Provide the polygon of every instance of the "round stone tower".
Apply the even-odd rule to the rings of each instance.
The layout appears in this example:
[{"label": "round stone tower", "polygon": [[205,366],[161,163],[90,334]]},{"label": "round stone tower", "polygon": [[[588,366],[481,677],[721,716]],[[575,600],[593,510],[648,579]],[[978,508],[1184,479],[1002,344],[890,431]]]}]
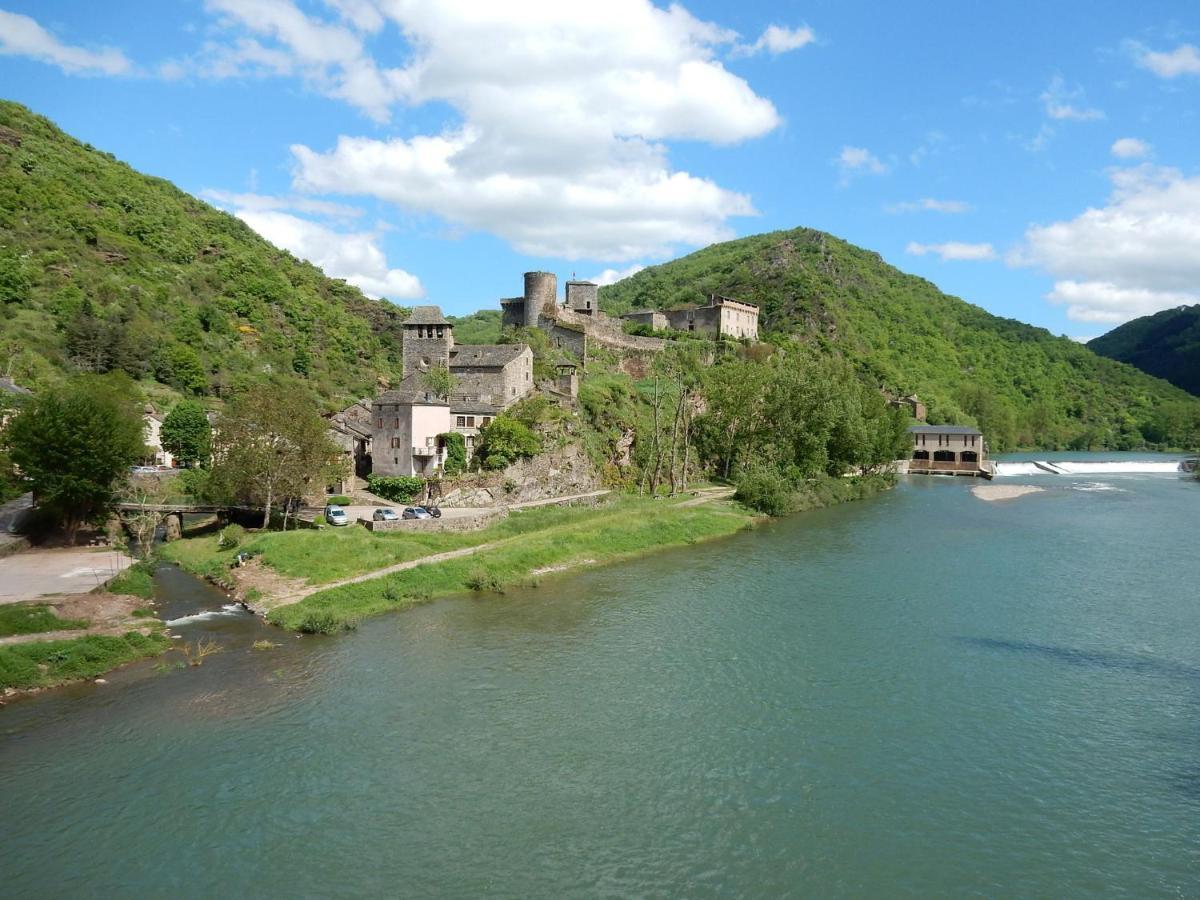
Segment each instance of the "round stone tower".
[{"label": "round stone tower", "polygon": [[557,290],[557,278],[553,273],[541,272],[527,272],[524,276],[524,290],[525,306],[524,311],[526,327],[537,327],[540,313],[547,307],[552,307],[556,304]]}]

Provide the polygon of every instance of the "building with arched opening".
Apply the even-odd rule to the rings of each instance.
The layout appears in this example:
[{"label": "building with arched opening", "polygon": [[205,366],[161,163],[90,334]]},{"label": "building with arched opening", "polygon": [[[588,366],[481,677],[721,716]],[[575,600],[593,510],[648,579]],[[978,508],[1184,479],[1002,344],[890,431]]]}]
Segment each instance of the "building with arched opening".
[{"label": "building with arched opening", "polygon": [[914,474],[936,474],[991,475],[991,465],[987,458],[987,447],[982,433],[979,429],[968,426],[940,425],[917,425],[907,429],[913,441],[911,456],[908,465],[908,472]]}]

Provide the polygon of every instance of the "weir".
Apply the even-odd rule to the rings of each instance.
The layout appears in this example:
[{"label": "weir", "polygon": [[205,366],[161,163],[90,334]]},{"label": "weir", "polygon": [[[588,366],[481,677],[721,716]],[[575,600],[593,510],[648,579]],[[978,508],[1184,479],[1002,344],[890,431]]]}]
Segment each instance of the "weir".
[{"label": "weir", "polygon": [[995,477],[1004,477],[1034,475],[1068,475],[1127,474],[1165,474],[1180,473],[1186,471],[1182,460],[1164,461],[1031,461],[995,462]]}]

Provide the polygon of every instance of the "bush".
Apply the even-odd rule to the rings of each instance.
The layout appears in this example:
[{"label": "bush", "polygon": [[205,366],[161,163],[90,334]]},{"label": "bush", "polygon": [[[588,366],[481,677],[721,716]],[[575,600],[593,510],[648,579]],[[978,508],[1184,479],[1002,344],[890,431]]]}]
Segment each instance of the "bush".
[{"label": "bush", "polygon": [[223,550],[229,550],[234,549],[239,546],[246,536],[246,531],[242,526],[235,524],[231,524],[223,528],[219,534],[218,541],[218,549]]},{"label": "bush", "polygon": [[513,461],[534,456],[542,450],[540,439],[530,428],[518,421],[505,415],[497,417],[482,430],[476,452],[482,466],[488,469],[498,469],[503,468]]},{"label": "bush", "polygon": [[139,562],[125,569],[104,587],[110,593],[136,596],[143,599],[152,599],[154,595],[153,574],[153,569],[151,565],[145,562]]},{"label": "bush", "polygon": [[466,467],[466,448],[464,435],[456,432],[447,432],[438,436],[446,447],[446,456],[444,464],[444,474],[451,476],[460,474]]},{"label": "bush", "polygon": [[423,478],[415,476],[384,476],[370,475],[368,479],[368,490],[373,494],[398,503],[406,503],[410,501],[423,491],[426,482]]},{"label": "bush", "polygon": [[471,590],[478,592],[490,591],[503,594],[503,585],[495,574],[481,567],[476,567],[469,572],[465,579],[466,586]]},{"label": "bush", "polygon": [[334,505],[348,505],[352,502],[350,497],[343,495],[327,496],[327,503]]},{"label": "bush", "polygon": [[772,516],[781,516],[793,511],[794,507],[793,486],[789,480],[775,470],[767,469],[759,469],[747,473],[738,480],[735,498],[751,509]]},{"label": "bush", "polygon": [[356,625],[353,621],[340,618],[332,612],[327,610],[314,610],[307,613],[297,627],[300,632],[308,634],[319,634],[330,635],[353,629]]}]

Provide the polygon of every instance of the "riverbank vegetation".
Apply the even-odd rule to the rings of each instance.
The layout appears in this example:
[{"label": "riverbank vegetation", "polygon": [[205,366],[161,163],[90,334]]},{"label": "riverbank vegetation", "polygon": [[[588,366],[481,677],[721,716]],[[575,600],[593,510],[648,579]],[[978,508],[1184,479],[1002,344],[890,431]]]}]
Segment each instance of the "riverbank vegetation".
[{"label": "riverbank vegetation", "polygon": [[13,603],[0,605],[0,637],[86,628],[89,623],[81,619],[63,619],[56,615],[48,605],[39,603]]},{"label": "riverbank vegetation", "polygon": [[94,635],[68,640],[47,641],[0,646],[0,689],[26,690],[50,687],[78,680],[93,678],[133,661],[157,655],[170,649],[171,639],[160,633],[143,634],[135,630],[119,636]]},{"label": "riverbank vegetation", "polygon": [[363,618],[431,599],[472,590],[496,592],[517,584],[534,584],[545,575],[582,566],[604,564],[731,534],[750,525],[753,520],[747,513],[730,505],[682,507],[674,503],[630,500],[578,516],[561,516],[555,524],[501,540],[471,555],[419,566],[376,579],[338,587],[310,595],[298,603],[277,607],[268,614],[268,621],[290,630],[330,634],[353,627]]}]

